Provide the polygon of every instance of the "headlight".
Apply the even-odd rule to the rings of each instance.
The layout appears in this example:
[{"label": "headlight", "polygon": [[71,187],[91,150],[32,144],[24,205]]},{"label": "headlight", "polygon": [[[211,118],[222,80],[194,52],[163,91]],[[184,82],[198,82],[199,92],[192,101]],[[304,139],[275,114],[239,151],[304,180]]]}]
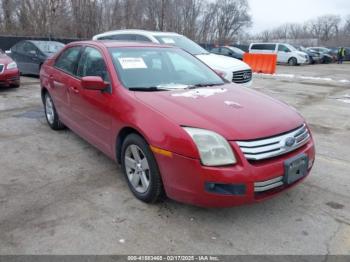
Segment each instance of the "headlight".
[{"label": "headlight", "polygon": [[9,69],[13,69],[17,68],[17,66],[16,62],[12,62],[8,64],[6,68]]},{"label": "headlight", "polygon": [[206,166],[221,166],[235,164],[237,161],[227,140],[220,135],[214,132],[202,129],[185,127],[184,129],[191,137],[196,145],[199,152],[202,164]]}]

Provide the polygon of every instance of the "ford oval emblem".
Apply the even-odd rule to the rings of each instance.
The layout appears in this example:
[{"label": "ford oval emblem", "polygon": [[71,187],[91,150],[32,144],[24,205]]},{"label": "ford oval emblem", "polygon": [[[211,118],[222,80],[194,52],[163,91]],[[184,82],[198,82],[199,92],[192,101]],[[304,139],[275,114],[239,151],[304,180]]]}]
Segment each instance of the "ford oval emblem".
[{"label": "ford oval emblem", "polygon": [[288,137],[285,141],[285,146],[287,147],[291,147],[295,144],[296,140],[294,137]]}]

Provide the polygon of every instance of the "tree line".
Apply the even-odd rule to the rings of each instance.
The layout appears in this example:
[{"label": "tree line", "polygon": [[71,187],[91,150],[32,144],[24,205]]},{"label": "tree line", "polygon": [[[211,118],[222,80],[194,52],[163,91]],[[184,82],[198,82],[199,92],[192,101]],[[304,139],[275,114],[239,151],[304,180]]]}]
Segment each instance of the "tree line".
[{"label": "tree line", "polygon": [[266,30],[254,36],[254,38],[264,41],[283,40],[291,40],[300,44],[308,45],[310,41],[316,41],[317,45],[336,46],[344,45],[346,46],[350,46],[350,15],[343,19],[338,15],[324,15],[303,23],[290,23],[284,24],[270,30]]},{"label": "tree line", "polygon": [[247,33],[252,24],[252,18],[249,12],[249,5],[248,0],[0,0],[0,35],[8,35],[75,38],[88,39],[94,35],[105,31],[121,29],[140,29],[162,31],[172,31],[185,35],[198,42],[205,43],[248,43],[252,41],[271,41],[275,40],[286,41],[292,41],[307,45],[309,40],[316,40],[318,45],[345,45],[350,46],[350,15],[344,19],[337,15],[324,15],[303,23],[290,23],[281,25],[254,35]]},{"label": "tree line", "polygon": [[230,42],[237,38],[251,25],[252,21],[249,11],[249,5],[247,0],[0,0],[0,33],[4,35],[47,36],[77,38],[90,38],[95,34],[110,30],[125,29],[141,29],[179,32],[198,42]]}]

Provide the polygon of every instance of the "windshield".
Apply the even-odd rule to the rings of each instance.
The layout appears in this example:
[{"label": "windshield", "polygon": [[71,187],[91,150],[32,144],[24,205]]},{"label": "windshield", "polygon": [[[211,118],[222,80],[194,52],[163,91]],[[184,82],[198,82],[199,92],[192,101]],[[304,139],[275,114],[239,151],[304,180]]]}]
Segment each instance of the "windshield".
[{"label": "windshield", "polygon": [[42,52],[47,53],[55,53],[61,50],[65,45],[63,43],[50,41],[35,41],[34,43]]},{"label": "windshield", "polygon": [[326,53],[330,52],[331,50],[327,48],[320,48],[320,51]]},{"label": "windshield", "polygon": [[153,36],[162,44],[164,44],[177,46],[185,50],[191,54],[194,55],[205,54],[209,54],[209,52],[191,40],[184,36],[180,35],[163,35],[159,36]]},{"label": "windshield", "polygon": [[238,48],[234,47],[229,47],[229,49],[231,49],[233,51],[238,54],[242,54],[242,56],[245,52]]},{"label": "windshield", "polygon": [[208,67],[191,55],[180,49],[170,48],[131,48],[110,48],[109,51],[112,57],[116,71],[121,81],[126,88],[130,89],[153,90],[157,88],[165,90],[176,89],[181,89],[199,86],[221,85],[225,82]]},{"label": "windshield", "polygon": [[284,45],[290,49],[290,51],[297,51],[297,49],[293,46],[289,44],[286,44]]}]

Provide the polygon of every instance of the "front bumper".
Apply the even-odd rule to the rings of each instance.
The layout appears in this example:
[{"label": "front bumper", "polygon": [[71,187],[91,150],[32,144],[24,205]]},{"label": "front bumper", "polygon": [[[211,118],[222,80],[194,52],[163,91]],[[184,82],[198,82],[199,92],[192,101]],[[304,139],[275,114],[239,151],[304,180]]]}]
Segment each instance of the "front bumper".
[{"label": "front bumper", "polygon": [[4,87],[14,86],[18,86],[20,83],[20,73],[18,69],[13,69],[7,70],[6,68],[0,75],[0,86],[6,86]]},{"label": "front bumper", "polygon": [[[272,197],[285,190],[294,186],[303,180],[305,177],[290,185],[285,185],[281,179],[284,175],[284,165],[285,161],[298,155],[302,154],[306,154],[313,164],[315,156],[314,142],[311,138],[307,144],[300,148],[287,154],[267,160],[252,162],[248,162],[243,155],[236,143],[231,142],[231,145],[236,153],[238,163],[234,166],[222,167],[208,167],[202,166],[199,160],[190,158],[175,154],[171,158],[163,155],[156,155],[157,162],[159,166],[167,196],[177,201],[204,207],[228,207],[258,202]],[[229,191],[231,194],[214,193],[210,191],[210,183],[222,185],[225,192]],[[234,187],[228,189],[226,185],[233,185]],[[309,175],[312,166],[307,170]]]},{"label": "front bumper", "polygon": [[309,64],[310,60],[309,62],[309,58],[301,57],[298,58],[298,63],[301,64]]}]

